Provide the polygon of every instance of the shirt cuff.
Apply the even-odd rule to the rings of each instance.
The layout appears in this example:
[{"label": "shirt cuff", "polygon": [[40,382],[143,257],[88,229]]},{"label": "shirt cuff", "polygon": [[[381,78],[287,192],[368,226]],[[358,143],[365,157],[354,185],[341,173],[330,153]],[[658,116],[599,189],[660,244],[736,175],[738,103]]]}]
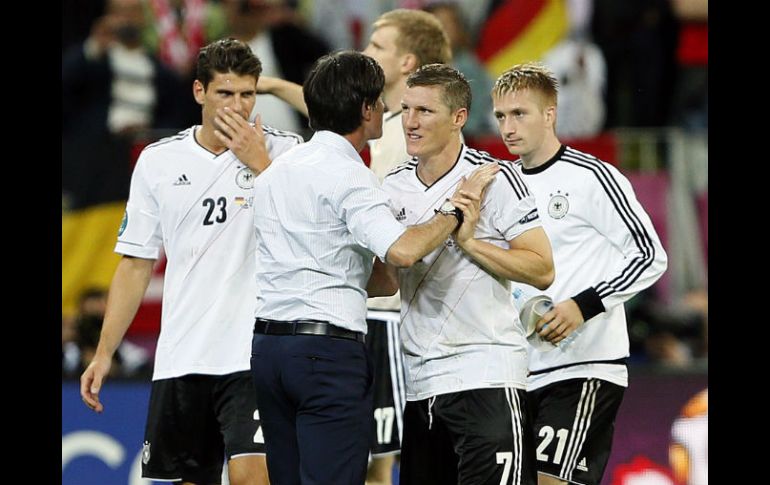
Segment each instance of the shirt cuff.
[{"label": "shirt cuff", "polygon": [[592,286],[572,297],[578,306],[582,314],[585,322],[597,315],[604,312],[605,308],[596,290]]}]

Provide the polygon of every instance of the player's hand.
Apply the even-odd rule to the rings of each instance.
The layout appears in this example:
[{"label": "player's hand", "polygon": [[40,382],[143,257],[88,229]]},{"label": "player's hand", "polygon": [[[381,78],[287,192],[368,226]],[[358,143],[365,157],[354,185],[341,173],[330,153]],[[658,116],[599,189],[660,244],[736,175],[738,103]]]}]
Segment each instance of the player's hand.
[{"label": "player's hand", "polygon": [[95,358],[86,369],[81,376],[80,381],[80,391],[82,399],[85,405],[96,412],[101,413],[104,409],[99,400],[99,393],[105,379],[108,375],[111,367],[112,358]]},{"label": "player's hand", "polygon": [[458,194],[461,190],[479,197],[479,199],[483,199],[485,189],[500,170],[498,163],[494,162],[484,164],[472,172],[466,179],[464,176],[455,193]]},{"label": "player's hand", "polygon": [[271,162],[268,153],[259,115],[257,115],[253,127],[242,115],[228,107],[217,109],[217,115],[214,120],[218,128],[214,132],[220,141],[235,154],[238,159],[246,165],[257,175],[267,168]]},{"label": "player's hand", "polygon": [[544,314],[542,318],[536,323],[536,329],[541,338],[555,344],[557,344],[568,336],[573,332],[585,321],[581,311],[576,303],[573,299],[568,299],[555,305],[552,310]]},{"label": "player's hand", "polygon": [[454,236],[455,240],[461,248],[465,248],[466,244],[473,240],[476,228],[480,215],[480,196],[460,189],[450,200],[458,208],[463,211],[463,221],[462,225],[458,227]]}]

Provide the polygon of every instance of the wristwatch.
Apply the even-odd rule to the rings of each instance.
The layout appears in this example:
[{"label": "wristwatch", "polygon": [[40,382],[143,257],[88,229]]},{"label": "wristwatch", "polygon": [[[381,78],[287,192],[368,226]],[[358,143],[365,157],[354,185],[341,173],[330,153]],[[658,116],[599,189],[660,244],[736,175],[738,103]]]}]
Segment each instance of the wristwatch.
[{"label": "wristwatch", "polygon": [[447,198],[438,209],[434,209],[434,213],[440,213],[444,215],[451,215],[457,218],[458,222],[458,227],[463,224],[463,212],[459,208],[455,207],[451,200]]}]

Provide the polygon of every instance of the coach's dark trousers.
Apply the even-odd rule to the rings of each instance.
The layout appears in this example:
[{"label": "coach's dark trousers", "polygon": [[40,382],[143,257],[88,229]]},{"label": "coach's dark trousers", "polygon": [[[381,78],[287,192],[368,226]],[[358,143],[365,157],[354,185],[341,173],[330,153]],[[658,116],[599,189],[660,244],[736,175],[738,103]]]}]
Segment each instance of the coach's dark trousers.
[{"label": "coach's dark trousers", "polygon": [[252,345],[251,371],[257,393],[257,403],[265,441],[270,485],[363,485],[365,480],[373,419],[373,373],[371,361],[362,342],[325,336],[307,335],[267,335],[254,333]]}]

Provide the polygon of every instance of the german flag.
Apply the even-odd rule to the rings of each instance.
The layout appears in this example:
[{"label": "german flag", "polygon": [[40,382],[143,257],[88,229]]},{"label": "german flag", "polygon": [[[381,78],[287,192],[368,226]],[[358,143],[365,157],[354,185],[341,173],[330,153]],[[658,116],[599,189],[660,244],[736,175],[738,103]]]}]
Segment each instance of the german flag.
[{"label": "german flag", "polygon": [[565,0],[498,0],[492,4],[489,16],[480,34],[476,50],[477,55],[492,76],[496,78],[506,70],[516,64],[541,59],[544,54],[565,38],[569,30],[569,19]]},{"label": "german flag", "polygon": [[93,287],[108,288],[120,258],[113,250],[125,208],[130,180],[133,138],[99,134],[62,138],[62,314],[69,316],[76,312],[77,300],[84,289]]}]

